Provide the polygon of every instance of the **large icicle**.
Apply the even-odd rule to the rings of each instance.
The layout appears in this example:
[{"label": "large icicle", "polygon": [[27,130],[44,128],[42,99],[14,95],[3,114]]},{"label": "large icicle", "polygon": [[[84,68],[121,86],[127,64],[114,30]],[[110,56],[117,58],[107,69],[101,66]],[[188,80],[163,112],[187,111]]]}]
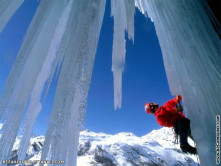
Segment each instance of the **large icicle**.
[{"label": "large icicle", "polygon": [[122,75],[124,70],[125,56],[126,52],[125,41],[126,43],[125,36],[125,30],[129,31],[128,32],[129,39],[135,40],[134,39],[134,10],[135,12],[134,4],[134,0],[128,0],[127,2],[122,0],[111,0],[111,14],[114,18],[114,37],[113,41],[112,62],[112,67],[114,82],[114,105],[115,111],[117,108],[121,108],[122,98]]},{"label": "large icicle", "polygon": [[[57,26],[49,48],[48,53],[43,63],[42,68],[39,74],[38,75],[37,80],[34,86],[31,97],[30,102],[25,119],[23,129],[22,136],[22,140],[21,138],[18,154],[18,159],[20,160],[24,160],[26,156],[26,152],[28,148],[31,135],[32,135],[32,130],[34,126],[36,119],[38,115],[41,110],[41,105],[40,101],[42,92],[45,84],[49,77],[52,71],[52,65],[56,58],[56,54],[57,54],[61,41],[62,38],[66,28],[67,22],[68,19],[70,14],[72,2],[74,0],[70,0],[66,7],[65,8],[59,20],[59,22]],[[55,67],[58,64],[54,64]]]},{"label": "large icicle", "polygon": [[173,95],[180,94],[182,95],[186,113],[191,120],[192,128],[192,132],[197,144],[198,152],[202,166],[212,165],[216,165],[215,139],[216,141],[216,115],[221,114],[221,92],[221,43],[211,24],[209,19],[202,7],[199,1],[185,0],[172,0],[171,2],[160,0],[137,0],[136,4],[142,11],[146,11],[149,17],[153,20],[162,51],[167,77],[169,82],[170,90]]},{"label": "large icicle", "polygon": [[0,0],[0,33],[13,15],[23,2],[25,0]]},{"label": "large icicle", "polygon": [[[21,54],[17,57],[17,62],[16,60],[15,64],[5,85],[6,85],[4,89],[3,90],[3,94],[0,99],[0,119],[1,119],[7,104],[7,100],[9,99],[10,93],[7,92],[11,92],[14,86],[15,81],[17,77],[16,76],[17,74],[15,73],[19,73],[21,69],[19,69],[23,66],[22,64],[25,60],[26,59],[26,55]],[[17,1],[9,0],[0,0],[0,34],[3,29],[12,16],[20,6],[23,2],[23,0],[15,0]],[[20,64],[22,65],[19,65]]]},{"label": "large icicle", "polygon": [[77,151],[78,147],[77,145],[79,137],[78,121],[79,117],[79,111],[85,110],[87,95],[90,83],[95,54],[98,42],[99,35],[104,13],[105,5],[106,1],[102,0],[73,0],[72,10],[68,21],[67,28],[62,41],[66,47],[62,48],[65,55],[60,74],[49,124],[43,149],[42,156],[42,160],[65,160],[65,165],[75,165],[76,163]]},{"label": "large icicle", "polygon": [[[27,36],[17,57],[14,65],[6,83],[1,100],[0,105],[3,110],[7,109],[6,117],[6,121],[3,126],[3,133],[1,137],[0,144],[0,160],[8,159],[15,139],[20,125],[32,90],[36,81],[44,61],[48,53],[50,44],[54,35],[55,30],[66,3],[66,1],[61,1],[57,0],[56,3],[51,1],[41,1],[40,5],[32,22],[28,32]],[[45,77],[51,73],[47,72]],[[35,119],[37,117],[31,116]]]}]

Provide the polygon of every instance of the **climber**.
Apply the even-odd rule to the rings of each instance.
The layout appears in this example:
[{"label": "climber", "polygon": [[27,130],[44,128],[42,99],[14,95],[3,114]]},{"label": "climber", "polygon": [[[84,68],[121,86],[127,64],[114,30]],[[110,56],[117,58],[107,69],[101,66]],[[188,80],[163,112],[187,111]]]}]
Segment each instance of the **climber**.
[{"label": "climber", "polygon": [[183,98],[179,95],[178,94],[175,98],[167,102],[162,106],[158,107],[160,106],[156,103],[146,103],[145,108],[145,112],[149,114],[154,114],[156,117],[158,124],[165,127],[174,127],[176,134],[178,134],[180,138],[180,147],[183,152],[193,154],[197,154],[197,149],[189,145],[187,138],[188,136],[192,137],[191,134],[190,124],[190,120],[187,118],[185,118],[185,116],[182,111],[183,111],[183,108],[181,104],[180,106],[180,102],[182,99]]}]

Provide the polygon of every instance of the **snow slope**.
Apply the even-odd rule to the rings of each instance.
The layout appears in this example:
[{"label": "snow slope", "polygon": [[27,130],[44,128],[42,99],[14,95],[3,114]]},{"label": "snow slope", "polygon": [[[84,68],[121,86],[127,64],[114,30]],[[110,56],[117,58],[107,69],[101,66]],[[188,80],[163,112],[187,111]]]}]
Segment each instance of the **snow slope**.
[{"label": "snow slope", "polygon": [[[141,137],[137,137],[132,133],[126,133],[126,132],[115,134],[117,135],[111,135],[103,133],[97,133],[87,130],[85,130],[80,133],[78,154],[77,163],[78,166],[93,166],[97,165],[104,166],[148,166],[152,165],[169,166],[198,166],[196,156],[183,153],[182,152],[179,147],[179,145],[173,145],[174,138],[173,134],[172,129],[168,128],[162,128],[158,130],[154,130],[148,134]],[[31,144],[28,149],[26,157],[26,160],[40,160],[41,152],[43,145],[45,139],[44,136],[35,136],[31,138]],[[10,156],[16,161],[16,154],[20,140],[17,138],[16,142],[13,148],[13,156]]]}]

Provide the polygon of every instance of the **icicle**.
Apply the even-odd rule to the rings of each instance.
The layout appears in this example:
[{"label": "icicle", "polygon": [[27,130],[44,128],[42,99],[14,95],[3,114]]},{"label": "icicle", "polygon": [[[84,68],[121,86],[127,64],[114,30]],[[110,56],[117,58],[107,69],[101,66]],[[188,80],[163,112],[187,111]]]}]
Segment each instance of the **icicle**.
[{"label": "icicle", "polygon": [[[1,98],[1,109],[5,110],[7,105],[7,112],[6,121],[3,127],[3,133],[0,142],[0,159],[8,159],[21,122],[32,90],[36,81],[46,56],[48,53],[49,47],[61,14],[64,8],[65,2],[57,0],[56,3],[49,1],[41,1],[41,3],[32,22],[25,40],[19,53],[14,66],[13,67],[6,84],[4,88],[3,94]],[[46,77],[49,73],[45,73]],[[35,119],[34,114],[32,118]],[[27,128],[27,130],[32,130],[30,129]]]},{"label": "icicle", "polygon": [[13,15],[23,2],[25,0],[0,0],[0,33]]},{"label": "icicle", "polygon": [[[0,34],[3,29],[12,16],[20,6],[23,2],[23,0],[18,0],[14,1],[10,0],[4,1],[6,0],[0,0]],[[0,101],[0,119],[1,119],[7,104],[6,102],[8,99],[10,94],[5,92],[5,91],[10,92],[14,86],[14,83],[16,79],[16,77],[9,77],[7,83],[6,81],[6,86],[3,91],[3,96],[1,96]],[[22,63],[26,58],[26,56],[20,55],[15,63],[14,67],[11,72],[12,73],[19,73],[20,70],[17,63]],[[10,74],[14,76],[17,74]],[[22,64],[21,66],[23,66]]]},{"label": "icicle", "polygon": [[126,17],[127,23],[126,30],[128,33],[128,38],[134,42],[134,20],[135,8],[135,4],[134,0],[130,0],[126,2],[125,5],[126,13]]},{"label": "icicle", "polygon": [[85,104],[90,83],[95,54],[104,13],[104,10],[106,1],[102,0],[74,0],[70,17],[68,21],[67,28],[62,41],[66,47],[61,50],[65,55],[60,74],[51,115],[41,158],[44,160],[65,160],[65,165],[75,165],[76,162],[78,137],[79,133],[78,124],[79,115],[81,110],[85,111]]},{"label": "icicle", "polygon": [[126,2],[124,1],[115,0],[111,0],[111,14],[114,18],[114,37],[113,41],[112,62],[112,67],[114,82],[114,105],[115,111],[117,108],[121,108],[122,98],[122,76],[124,68],[126,50],[125,45],[125,30],[128,30],[128,34],[129,38],[133,40],[134,36],[134,10],[135,12],[134,5],[134,1],[132,0]]},{"label": "icicle", "polygon": [[220,54],[221,43],[211,24],[209,19],[201,5],[198,1],[184,0],[174,0],[169,3],[167,1],[157,0],[145,0],[141,8],[146,11],[149,17],[153,20],[159,40],[163,55],[163,58],[167,76],[169,82],[170,90],[173,95],[182,94],[185,109],[191,120],[193,135],[197,143],[198,152],[200,159],[201,165],[215,165],[215,149],[214,144],[216,136],[215,133],[215,119],[216,115],[220,114],[221,106],[220,97],[221,99],[221,59]]},{"label": "icicle", "polygon": [[139,9],[142,14],[145,14],[146,11],[145,10],[143,6],[144,6],[143,3],[143,1],[141,0],[135,0],[135,6]]},{"label": "icicle", "polygon": [[[41,105],[40,101],[42,92],[45,84],[48,79],[49,75],[50,77],[52,65],[56,58],[56,55],[58,51],[64,32],[66,28],[68,18],[69,18],[72,2],[74,0],[70,0],[66,7],[65,8],[59,20],[59,22],[57,26],[49,48],[48,53],[43,63],[42,68],[37,78],[37,80],[34,86],[31,97],[30,102],[25,119],[22,136],[20,143],[18,154],[18,159],[20,160],[24,160],[26,156],[26,152],[29,144],[29,142],[36,119],[41,109]],[[58,64],[54,64],[55,67]]]}]

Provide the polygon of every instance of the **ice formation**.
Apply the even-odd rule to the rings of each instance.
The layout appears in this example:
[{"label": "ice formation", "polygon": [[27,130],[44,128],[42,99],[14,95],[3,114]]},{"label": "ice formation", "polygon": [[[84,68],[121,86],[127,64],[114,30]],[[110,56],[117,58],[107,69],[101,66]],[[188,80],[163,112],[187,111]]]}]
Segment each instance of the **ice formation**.
[{"label": "ice formation", "polygon": [[[56,55],[58,51],[64,32],[66,28],[68,17],[69,19],[72,4],[72,0],[68,2],[68,3],[65,7],[60,17],[53,36],[49,47],[48,52],[42,65],[41,71],[39,73],[31,94],[30,101],[27,112],[27,114],[24,121],[23,132],[22,134],[23,136],[20,143],[20,146],[18,154],[18,159],[20,160],[24,160],[26,156],[26,152],[28,148],[30,138],[32,134],[32,130],[34,126],[37,117],[42,108],[41,103],[40,101],[44,86],[49,77],[51,72],[52,72],[52,65],[56,58]],[[40,6],[41,9],[45,6]],[[55,63],[55,66],[57,66],[57,63]]]},{"label": "ice formation", "polygon": [[73,165],[76,161],[79,134],[78,123],[79,111],[85,111],[88,91],[90,83],[93,65],[101,27],[103,19],[106,1],[102,0],[94,0],[89,2],[89,0],[73,0],[72,8],[65,32],[62,41],[61,53],[65,55],[60,73],[56,92],[48,129],[46,135],[45,142],[41,158],[43,160],[65,160],[65,166]]},{"label": "ice formation", "polygon": [[[0,160],[8,159],[24,115],[25,119],[21,147],[18,154],[19,159],[24,159],[33,125],[41,109],[40,98],[46,82],[50,85],[51,80],[57,68],[61,68],[53,106],[41,158],[51,160],[65,159],[65,165],[71,165],[76,162],[79,128],[83,126],[84,118],[87,102],[87,96],[91,78],[92,69],[104,13],[106,0],[69,0],[63,1],[55,0],[53,1],[41,1],[29,28],[25,39],[9,75],[0,99],[0,119],[4,113],[5,122],[2,128],[3,132],[0,141]],[[184,0],[174,0],[170,3],[160,0],[134,0],[127,1],[111,0],[111,13],[114,18],[114,33],[112,67],[114,78],[114,105],[116,109],[121,107],[122,85],[122,75],[124,67],[126,49],[125,48],[125,31],[128,31],[128,38],[133,40],[134,32],[134,3],[139,8],[141,12],[151,18],[154,23],[161,48],[165,67],[172,95],[182,94],[185,109],[192,122],[192,131],[196,141],[201,162],[201,165],[215,165],[215,116],[220,114],[221,105],[220,101],[221,79],[221,49],[221,43],[210,22],[209,18],[202,7],[200,1]],[[0,0],[0,32],[23,1],[7,1]]]},{"label": "ice formation", "polygon": [[166,1],[154,0],[137,0],[136,5],[153,20],[163,55],[163,59],[169,84],[170,90],[173,95],[180,94],[183,96],[183,101],[185,109],[192,124],[192,133],[197,143],[198,153],[200,157],[201,165],[215,165],[216,154],[214,145],[216,137],[215,129],[216,119],[215,121],[216,115],[220,114],[221,106],[220,100],[221,96],[220,89],[221,91],[221,43],[211,24],[209,19],[202,7],[200,1],[173,0],[170,4]]},{"label": "ice formation", "polygon": [[132,40],[134,40],[134,15],[135,9],[134,0],[123,1],[115,0],[111,0],[111,14],[114,18],[114,34],[113,41],[112,62],[112,67],[114,83],[114,105],[115,111],[117,108],[121,108],[122,98],[122,76],[124,69],[124,68],[126,49],[125,42],[126,44],[125,35],[125,31],[129,32],[128,33],[128,38]]},{"label": "ice formation", "polygon": [[20,6],[23,2],[25,0],[18,0],[14,1],[10,0],[0,0],[0,34],[1,32],[5,26],[12,16]]},{"label": "ice formation", "polygon": [[[43,1],[39,7],[37,12],[29,28],[28,33],[16,59],[15,63],[11,71],[7,81],[5,85],[3,93],[1,98],[0,105],[1,111],[7,109],[6,120],[3,127],[3,133],[0,142],[0,153],[1,159],[8,158],[20,125],[32,91],[35,84],[43,63],[47,59],[45,59],[48,54],[50,44],[52,41],[53,36],[60,17],[65,5],[65,2],[60,2],[54,3],[47,1]],[[35,105],[35,109],[39,109],[39,105]],[[26,118],[34,118],[33,115],[29,115],[32,116]],[[44,73],[46,78],[48,73]],[[33,93],[32,96],[36,96]]]},{"label": "ice formation", "polygon": [[[81,1],[55,1],[41,1],[41,2],[31,24],[25,39],[17,57],[14,65],[9,75],[0,101],[1,117],[6,109],[5,118],[5,122],[3,126],[3,133],[0,142],[0,160],[9,158],[11,151],[14,142],[27,106],[29,106],[26,114],[24,128],[24,134],[22,140],[22,147],[19,153],[19,158],[23,159],[34,123],[38,114],[41,109],[40,99],[44,84],[49,78],[49,82],[57,66],[62,65],[60,77],[58,84],[57,91],[51,117],[52,121],[49,126],[46,140],[46,144],[43,151],[42,158],[47,157],[47,159],[60,158],[56,152],[55,144],[63,147],[64,151],[63,155],[66,156],[66,164],[74,163],[73,159],[73,151],[76,151],[78,137],[78,113],[82,115],[86,108],[87,91],[89,87],[93,64],[95,54],[106,1],[90,1],[89,4],[87,0]],[[57,144],[57,140],[61,140],[58,135],[54,137],[57,132],[61,134],[65,133],[63,138],[61,144]],[[78,10],[84,11],[83,15]],[[64,111],[59,113],[55,111]],[[62,143],[66,143],[64,147]],[[51,147],[49,150],[47,145]],[[72,132],[70,135],[66,134]]]}]

